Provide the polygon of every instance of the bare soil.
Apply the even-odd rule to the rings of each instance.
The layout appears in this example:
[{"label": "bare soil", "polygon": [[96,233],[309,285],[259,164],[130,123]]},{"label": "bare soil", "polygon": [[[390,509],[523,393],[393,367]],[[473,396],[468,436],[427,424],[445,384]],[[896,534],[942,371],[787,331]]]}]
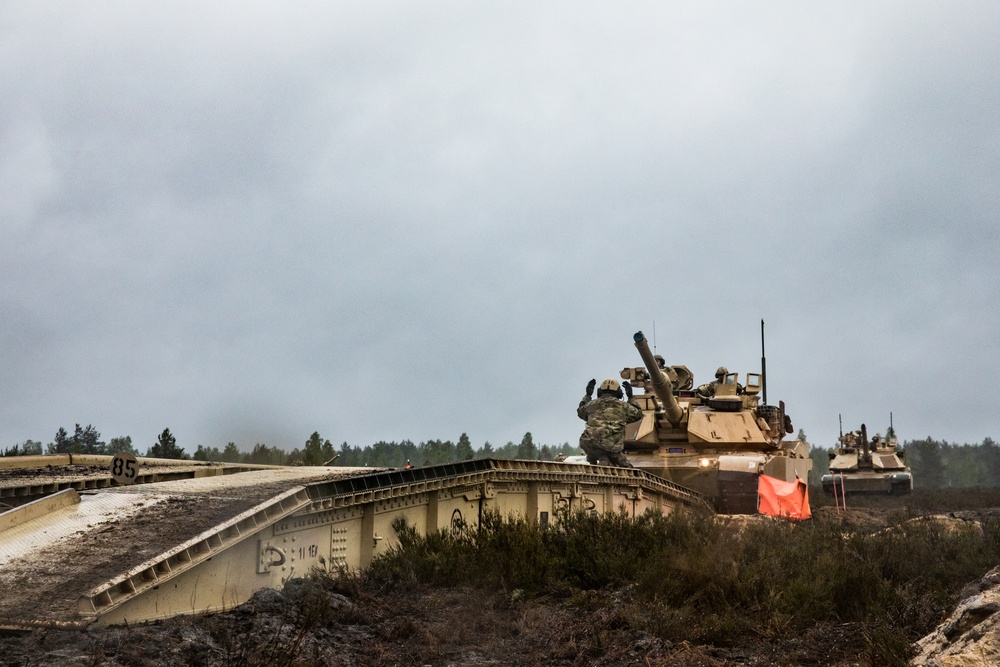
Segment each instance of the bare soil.
[{"label": "bare soil", "polygon": [[612,593],[600,594],[583,608],[569,600],[547,599],[520,601],[471,589],[429,589],[387,593],[369,592],[347,596],[334,592],[302,591],[293,586],[282,591],[262,591],[248,603],[228,613],[170,620],[136,627],[85,631],[43,630],[0,636],[0,664],[4,667],[60,667],[87,666],[125,667],[346,666],[369,667],[399,665],[481,667],[498,665],[557,666],[601,665],[611,667],[631,665],[698,667],[789,665],[857,665],[861,646],[859,628],[847,626],[818,627],[795,640],[730,647],[695,646],[685,642],[674,644],[631,629]]}]

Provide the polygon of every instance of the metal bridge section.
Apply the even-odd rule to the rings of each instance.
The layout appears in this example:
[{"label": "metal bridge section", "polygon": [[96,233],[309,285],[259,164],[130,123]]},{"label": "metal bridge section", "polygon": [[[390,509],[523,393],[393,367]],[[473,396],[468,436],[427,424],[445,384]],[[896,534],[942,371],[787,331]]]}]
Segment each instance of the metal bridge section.
[{"label": "metal bridge section", "polygon": [[306,467],[267,468],[126,486],[68,488],[0,514],[0,628],[57,627],[76,628],[148,621],[178,615],[226,610],[248,600],[258,589],[280,587],[289,578],[304,576],[314,569],[363,568],[399,543],[392,524],[401,518],[420,533],[475,527],[485,511],[533,519],[544,529],[568,512],[669,513],[682,506],[705,506],[700,495],[640,470],[545,462],[485,459],[419,468],[373,472],[369,469]]},{"label": "metal bridge section", "polygon": [[[0,457],[0,512],[5,507],[20,505],[66,489],[81,491],[113,487],[115,483],[110,469],[111,455],[58,454],[50,455]],[[143,458],[143,466],[134,483],[140,484],[182,479],[230,474],[252,470],[272,468],[277,466]],[[29,476],[25,471],[32,471]]]}]

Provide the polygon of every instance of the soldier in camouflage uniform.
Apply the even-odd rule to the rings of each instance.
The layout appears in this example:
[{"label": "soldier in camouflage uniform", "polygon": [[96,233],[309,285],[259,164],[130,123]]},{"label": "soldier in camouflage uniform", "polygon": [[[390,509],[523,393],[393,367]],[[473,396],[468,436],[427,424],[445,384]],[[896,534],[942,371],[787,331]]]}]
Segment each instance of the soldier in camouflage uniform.
[{"label": "soldier in camouflage uniform", "polygon": [[860,431],[852,431],[840,436],[841,447],[859,449],[861,448],[861,435]]},{"label": "soldier in camouflage uniform", "polygon": [[608,379],[604,380],[597,392],[597,400],[592,399],[596,382],[593,378],[587,385],[587,393],[580,403],[577,412],[579,417],[588,423],[580,439],[580,445],[590,464],[609,463],[621,467],[632,467],[623,452],[625,425],[642,418],[642,410],[632,398],[632,388],[628,382],[622,383],[628,398],[627,402],[622,402],[623,392],[616,379]]},{"label": "soldier in camouflage uniform", "polygon": [[716,372],[714,381],[699,386],[696,391],[698,395],[704,398],[710,398],[714,396],[716,392],[716,387],[720,384],[724,383],[726,375],[728,375],[728,371],[726,367],[719,367]]}]

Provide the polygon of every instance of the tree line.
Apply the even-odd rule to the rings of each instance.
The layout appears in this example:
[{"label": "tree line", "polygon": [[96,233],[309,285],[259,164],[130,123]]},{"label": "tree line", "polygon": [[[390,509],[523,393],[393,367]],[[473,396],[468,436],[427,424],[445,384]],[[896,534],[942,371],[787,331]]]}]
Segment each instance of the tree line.
[{"label": "tree line", "polygon": [[[897,450],[903,451],[905,463],[910,467],[913,478],[914,488],[929,489],[987,487],[1000,487],[1000,446],[987,436],[980,444],[957,444],[928,437],[923,439],[906,441]],[[834,448],[813,447],[809,451],[814,464],[810,482],[817,485],[822,475],[828,473],[830,456]]]},{"label": "tree line", "polygon": [[52,441],[43,447],[42,443],[30,439],[0,451],[0,456],[24,456],[50,454],[82,454],[111,455],[121,452],[126,452],[139,456],[163,458],[185,459],[189,458],[181,447],[176,444],[176,439],[167,427],[157,438],[156,442],[149,446],[144,454],[137,449],[130,436],[118,436],[105,443],[101,438],[101,433],[89,423],[86,427],[76,424],[72,435],[63,427],[59,427]]},{"label": "tree line", "polygon": [[429,440],[418,444],[408,440],[400,442],[381,441],[369,446],[352,446],[345,442],[337,447],[314,431],[302,446],[290,449],[258,443],[249,451],[244,451],[231,441],[223,447],[197,445],[192,455],[180,446],[168,427],[164,429],[153,443],[143,453],[134,445],[131,436],[120,436],[104,442],[99,431],[91,425],[83,427],[77,424],[72,435],[61,426],[52,441],[44,446],[38,441],[29,440],[0,451],[1,456],[15,456],[49,454],[94,454],[111,455],[121,452],[154,458],[274,465],[329,465],[359,467],[388,467],[421,466],[483,458],[499,458],[541,460],[553,460],[558,454],[569,455],[580,453],[577,446],[564,443],[558,445],[536,444],[530,432],[525,434],[519,443],[510,442],[496,449],[488,441],[478,448],[474,448],[467,434],[463,432],[456,442],[448,440]]},{"label": "tree line", "polygon": [[[222,448],[198,445],[192,455],[180,446],[168,427],[142,452],[135,446],[130,436],[113,437],[105,443],[96,427],[76,424],[72,434],[60,426],[51,442],[43,446],[41,442],[29,440],[5,449],[0,454],[6,456],[53,454],[96,454],[111,455],[121,452],[154,458],[274,465],[330,465],[354,467],[386,467],[423,466],[481,458],[553,460],[559,455],[579,454],[578,447],[569,443],[537,445],[528,431],[518,443],[510,442],[496,448],[487,441],[480,448],[474,448],[467,434],[463,432],[457,441],[441,440],[388,442],[382,441],[365,447],[352,446],[345,442],[337,447],[317,432],[312,433],[302,446],[290,449],[258,443],[249,451],[244,451],[231,441]],[[1000,487],[1000,445],[987,437],[979,444],[955,444],[929,437],[904,442],[900,448],[913,475],[915,488],[937,489],[944,488]],[[829,460],[833,449],[813,446],[810,450],[813,466],[810,482],[818,485],[821,476],[829,471]],[[798,437],[805,440],[805,434],[800,429]]]}]

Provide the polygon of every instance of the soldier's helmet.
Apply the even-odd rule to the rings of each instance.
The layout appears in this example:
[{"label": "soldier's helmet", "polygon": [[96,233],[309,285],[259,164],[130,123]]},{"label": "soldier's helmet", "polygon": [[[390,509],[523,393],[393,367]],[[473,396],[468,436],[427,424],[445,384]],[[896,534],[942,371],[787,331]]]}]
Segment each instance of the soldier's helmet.
[{"label": "soldier's helmet", "polygon": [[720,366],[715,373],[715,377],[720,380],[725,377],[728,373],[728,369],[724,366]]},{"label": "soldier's helmet", "polygon": [[608,378],[602,382],[597,392],[598,398],[606,394],[610,394],[615,396],[619,399],[623,397],[623,393],[618,381],[612,378]]}]

